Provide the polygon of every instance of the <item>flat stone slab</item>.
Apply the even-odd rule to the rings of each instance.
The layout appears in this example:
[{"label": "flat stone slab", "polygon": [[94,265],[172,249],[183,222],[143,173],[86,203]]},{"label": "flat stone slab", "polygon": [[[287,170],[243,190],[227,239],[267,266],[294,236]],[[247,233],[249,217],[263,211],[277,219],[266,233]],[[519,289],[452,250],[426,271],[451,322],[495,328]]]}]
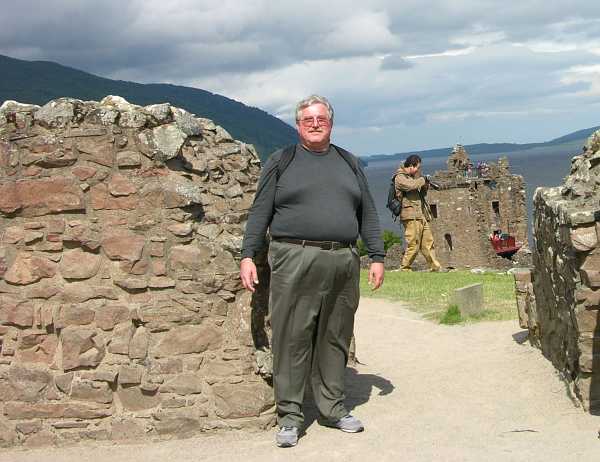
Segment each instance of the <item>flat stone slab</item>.
[{"label": "flat stone slab", "polygon": [[455,289],[450,298],[450,305],[457,305],[462,316],[466,316],[478,314],[483,311],[483,283],[477,283],[460,288]]}]

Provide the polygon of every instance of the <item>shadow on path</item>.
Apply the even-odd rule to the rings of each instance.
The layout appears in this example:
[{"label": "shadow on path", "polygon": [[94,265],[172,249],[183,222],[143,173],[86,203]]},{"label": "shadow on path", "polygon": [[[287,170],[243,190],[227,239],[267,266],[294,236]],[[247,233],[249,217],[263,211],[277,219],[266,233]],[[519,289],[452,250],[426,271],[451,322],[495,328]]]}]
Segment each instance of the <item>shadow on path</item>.
[{"label": "shadow on path", "polygon": [[[392,393],[395,387],[389,380],[379,375],[369,374],[362,374],[352,367],[348,367],[346,370],[345,382],[346,380],[346,397],[345,404],[348,411],[351,412],[359,406],[369,401],[375,388],[379,396],[387,395]],[[303,407],[305,416],[304,428],[307,429],[318,419],[319,413],[315,405],[309,385],[307,384]]]},{"label": "shadow on path", "polygon": [[529,331],[527,330],[523,330],[513,334],[512,337],[515,342],[520,345],[524,344],[528,339],[529,337]]}]

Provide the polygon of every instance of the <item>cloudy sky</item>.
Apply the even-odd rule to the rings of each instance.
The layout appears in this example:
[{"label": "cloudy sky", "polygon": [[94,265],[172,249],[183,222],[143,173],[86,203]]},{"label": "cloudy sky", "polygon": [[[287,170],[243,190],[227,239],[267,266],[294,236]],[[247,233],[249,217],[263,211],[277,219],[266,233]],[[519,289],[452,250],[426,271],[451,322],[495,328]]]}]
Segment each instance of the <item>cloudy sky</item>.
[{"label": "cloudy sky", "polygon": [[37,1],[21,0],[3,3],[0,19],[0,53],[19,58],[51,60],[103,76],[141,82],[167,82],[206,89],[264,109],[292,124],[294,103],[309,93],[328,95],[336,110],[335,141],[361,155],[398,152],[481,142],[522,142],[545,141],[579,129],[600,125],[600,2],[596,0],[436,0],[377,0],[357,2],[334,0],[218,0],[88,0]]}]

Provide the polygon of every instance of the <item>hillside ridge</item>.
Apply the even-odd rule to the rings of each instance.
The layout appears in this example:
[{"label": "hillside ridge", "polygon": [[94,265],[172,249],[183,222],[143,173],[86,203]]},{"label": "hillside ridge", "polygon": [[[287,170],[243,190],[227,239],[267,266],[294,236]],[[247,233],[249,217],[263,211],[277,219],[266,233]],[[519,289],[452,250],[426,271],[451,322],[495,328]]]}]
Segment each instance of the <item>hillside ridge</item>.
[{"label": "hillside ridge", "polygon": [[85,100],[100,100],[108,95],[118,95],[135,104],[146,105],[167,102],[202,117],[210,119],[227,129],[235,138],[254,145],[263,161],[272,152],[278,148],[296,142],[297,138],[295,129],[281,120],[261,109],[249,106],[224,96],[201,89],[165,83],[154,83],[146,84],[105,78],[51,61],[27,61],[0,55],[0,104],[6,100],[15,100],[20,102],[42,105],[51,100],[63,97],[70,97]]}]

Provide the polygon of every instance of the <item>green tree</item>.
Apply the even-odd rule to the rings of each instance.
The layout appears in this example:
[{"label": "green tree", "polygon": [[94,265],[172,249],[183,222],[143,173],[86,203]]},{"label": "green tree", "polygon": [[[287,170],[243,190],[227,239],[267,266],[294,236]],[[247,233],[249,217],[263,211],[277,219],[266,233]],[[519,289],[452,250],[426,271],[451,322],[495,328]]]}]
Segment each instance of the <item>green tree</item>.
[{"label": "green tree", "polygon": [[382,237],[384,242],[384,248],[386,252],[392,245],[397,244],[401,244],[402,242],[402,238],[398,235],[393,232],[388,230],[384,230]]},{"label": "green tree", "polygon": [[[384,242],[384,248],[386,252],[392,245],[397,244],[402,244],[402,238],[398,235],[391,231],[385,230],[382,235],[382,238]],[[368,254],[366,246],[360,238],[357,242],[357,248],[361,257]]]}]

